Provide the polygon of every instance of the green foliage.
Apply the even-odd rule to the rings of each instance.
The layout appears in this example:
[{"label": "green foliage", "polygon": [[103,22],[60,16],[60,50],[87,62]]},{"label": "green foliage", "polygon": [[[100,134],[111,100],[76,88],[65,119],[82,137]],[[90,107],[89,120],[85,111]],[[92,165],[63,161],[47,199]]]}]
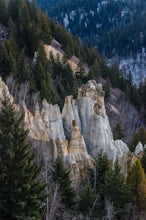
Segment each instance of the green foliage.
[{"label": "green foliage", "polygon": [[6,96],[2,103],[0,114],[0,177],[0,212],[7,219],[13,220],[20,219],[31,218],[40,219],[44,209],[45,195],[44,193],[45,185],[43,182],[39,181],[40,168],[38,164],[34,160],[33,156],[30,150],[30,146],[27,144],[26,139],[28,132],[22,129],[21,125],[23,116],[17,118],[14,107]]},{"label": "green foliage", "polygon": [[116,163],[114,166],[114,169],[111,169],[106,172],[104,178],[104,183],[101,184],[100,187],[102,193],[108,200],[113,202],[116,207],[121,209],[123,208],[125,204],[127,204],[131,201],[131,197],[132,195],[130,189],[130,187],[126,184],[124,176],[122,175],[120,166]]},{"label": "green foliage", "polygon": [[18,56],[18,48],[15,40],[12,35],[10,35],[7,41],[2,45],[0,45],[0,70],[1,74],[5,77],[9,75],[10,74],[17,75],[18,68],[17,64]]},{"label": "green foliage", "polygon": [[118,65],[114,64],[113,64],[110,69],[110,78],[111,82],[114,87],[119,86],[120,82],[120,74]]},{"label": "green foliage", "polygon": [[[96,47],[98,48],[99,52],[111,57],[116,55],[117,53],[121,55],[128,55],[132,52],[142,51],[140,49],[146,45],[145,37],[146,33],[144,25],[144,21],[146,20],[146,14],[145,12],[146,4],[144,0],[140,1],[108,1],[106,5],[103,5],[101,1],[93,1],[85,0],[84,2],[75,0],[74,2],[68,1],[51,1],[37,0],[43,10],[48,10],[49,14],[63,24],[64,24],[64,17],[68,14],[69,26],[66,28],[70,29],[72,34],[74,35],[78,34],[82,40],[82,41],[91,46],[82,46],[78,37],[72,38],[70,34],[66,32],[64,28],[60,24],[56,25],[53,21],[50,22],[50,26],[52,31],[52,36],[58,40],[62,44],[68,58],[74,54],[81,59],[80,60],[89,64],[90,70],[88,78],[98,80],[100,76],[106,79],[108,78],[111,82],[111,86],[120,88],[125,93],[127,98],[140,110],[141,108],[146,109],[145,92],[146,83],[140,91],[136,86],[132,84],[131,78],[131,74],[128,76],[119,71],[118,65],[113,64],[110,68],[107,65],[107,60],[104,56],[100,58]],[[88,79],[82,78],[84,79],[79,78],[81,84]],[[80,9],[83,9],[81,22],[80,19]],[[75,11],[72,19],[69,14]],[[144,118],[146,118],[146,112],[144,109]],[[99,12],[96,11],[97,8],[100,8]],[[85,21],[88,17],[88,22]],[[90,13],[91,10],[94,14]],[[127,11],[124,11],[126,7]],[[97,28],[98,23],[99,27]]]},{"label": "green foliage", "polygon": [[145,173],[146,175],[146,148],[144,148],[143,155],[141,159],[141,163]]},{"label": "green foliage", "polygon": [[[146,131],[145,127],[140,127],[138,131],[134,136],[130,144],[129,145],[130,150],[133,151],[135,150],[135,148],[139,141],[141,142],[143,146],[146,144]],[[142,166],[146,174],[146,150],[144,147],[143,156],[141,159]]]},{"label": "green foliage", "polygon": [[108,159],[106,155],[101,154],[96,160],[96,193],[100,195],[100,207],[98,207],[99,211],[99,213],[101,212],[102,214],[104,207],[104,203],[105,199],[107,199],[113,203],[116,211],[116,216],[119,218],[125,215],[124,208],[126,204],[130,203],[130,202],[132,198],[132,193],[129,185],[127,185],[124,177],[121,172],[121,170],[118,164],[116,162],[113,168],[112,165]]},{"label": "green foliage", "polygon": [[111,83],[108,77],[106,80],[106,83],[105,83],[103,88],[105,92],[105,99],[106,101],[110,99],[111,91]]},{"label": "green foliage", "polygon": [[52,170],[52,176],[55,183],[56,181],[59,185],[60,193],[61,193],[61,197],[62,201],[68,211],[70,209],[75,205],[75,200],[76,194],[74,190],[71,185],[70,175],[70,171],[66,168],[65,167],[63,162],[61,158],[57,158],[54,162]]},{"label": "green foliage", "polygon": [[146,180],[144,171],[141,164],[140,160],[137,160],[135,164],[133,166],[129,173],[127,181],[131,185],[133,194],[134,195],[133,200],[133,205],[141,211],[145,211],[146,209]]},{"label": "green foliage", "polygon": [[129,97],[134,105],[138,107],[139,109],[141,105],[141,98],[139,93],[138,92],[138,88],[137,90],[136,86],[131,86],[130,91],[130,97]]},{"label": "green foliage", "polygon": [[134,135],[133,139],[130,144],[129,147],[130,145],[130,150],[134,151],[137,144],[138,144],[139,140],[143,145],[146,144],[146,129],[144,127],[140,127],[140,128],[136,134]]},{"label": "green foliage", "polygon": [[32,73],[30,66],[28,64],[27,59],[24,53],[22,52],[20,55],[18,63],[18,71],[17,76],[16,76],[19,82],[31,81],[31,77]]},{"label": "green foliage", "polygon": [[144,110],[143,115],[145,123],[146,121],[146,94],[145,96],[146,92],[146,79],[145,82],[140,84],[139,88],[139,92],[142,102],[142,106]]},{"label": "green foliage", "polygon": [[124,139],[125,137],[125,133],[123,129],[122,128],[120,123],[117,123],[114,128],[113,131],[114,140],[120,139]]},{"label": "green foliage", "polygon": [[43,42],[47,43],[45,44],[50,44],[52,37],[51,38],[51,33],[49,19],[47,15],[42,15],[40,21],[40,28],[41,34],[40,34],[42,38]]},{"label": "green foliage", "polygon": [[[53,1],[47,0],[37,0],[37,1],[43,10],[47,9],[50,15],[56,19],[60,23],[64,24],[64,19],[67,14],[68,16],[68,25],[67,27],[75,36],[77,33],[82,40],[90,45],[93,45],[99,48],[100,53],[104,52],[105,53],[111,56],[118,54],[122,55],[126,55],[132,52],[136,52],[143,46],[144,48],[146,43],[145,38],[146,33],[145,29],[146,11],[145,13],[146,5],[145,0],[137,1],[130,0],[128,1],[108,1],[107,4],[102,4],[102,1],[98,0],[96,1],[84,0],[86,1],[76,0],[72,1],[60,0]],[[80,19],[80,10],[82,10],[82,19]],[[71,16],[73,10],[75,13]],[[100,7],[100,9],[97,13],[97,11]]]},{"label": "green foliage", "polygon": [[[89,74],[91,78],[95,79],[99,79],[99,78],[101,75],[101,71],[100,62],[96,60],[93,62],[94,59],[91,61],[94,63],[92,63],[90,67],[90,71]],[[90,62],[89,60],[88,62]]]},{"label": "green foliage", "polygon": [[42,44],[40,44],[38,50],[35,64],[34,69],[34,80],[36,84],[35,87],[40,93],[40,95],[41,99],[46,98],[46,100],[50,103],[52,103],[54,97],[54,93],[53,86],[51,82],[51,77],[50,64],[46,56],[46,54],[44,50],[44,48]]},{"label": "green foliage", "polygon": [[8,12],[6,7],[6,3],[5,0],[0,0],[0,23],[6,24],[8,20]]},{"label": "green foliage", "polygon": [[98,190],[99,185],[103,183],[104,183],[104,177],[106,172],[111,169],[111,166],[110,162],[107,157],[106,154],[99,154],[95,159],[96,172],[95,176],[96,174],[96,187]]},{"label": "green foliage", "polygon": [[[77,92],[78,83],[76,78],[73,76],[73,72],[71,69],[71,68],[67,62],[66,56],[65,58],[64,56],[62,60],[58,57],[54,58],[51,54],[50,59],[50,67],[51,75],[55,85],[57,85],[57,90],[60,100],[62,100],[62,104],[64,100],[67,95],[71,95],[76,96]],[[69,84],[72,83],[72,85]],[[62,107],[62,105],[60,106]]]},{"label": "green foliage", "polygon": [[[50,103],[58,103],[62,107],[66,95],[76,95],[77,91],[78,83],[76,77],[73,76],[73,72],[67,62],[66,58],[60,59],[59,57],[55,58],[51,56],[49,61],[43,47],[44,44],[50,44],[51,40],[54,36],[60,41],[63,46],[65,51],[67,52],[67,56],[72,56],[75,50],[80,57],[82,52],[83,55],[83,47],[78,38],[74,38],[60,25],[55,24],[47,15],[41,13],[36,4],[35,1],[21,0],[19,2],[16,0],[11,0],[8,5],[7,12],[9,15],[9,20],[7,23],[8,29],[10,34],[8,38],[4,43],[5,44],[0,44],[0,72],[4,79],[11,74],[15,78],[18,83],[21,83],[28,80],[31,92],[38,92],[39,90],[41,100],[45,98]],[[77,42],[80,45],[76,45]],[[66,50],[68,47],[68,53]]]},{"label": "green foliage", "polygon": [[[85,186],[82,190],[79,195],[80,196],[79,205],[79,211],[87,215],[88,215],[93,206],[93,205],[95,201],[96,196],[95,196],[93,188],[92,189],[91,185],[86,185],[88,186]],[[95,211],[94,209],[93,211]]]},{"label": "green foliage", "polygon": [[18,1],[17,0],[13,0],[9,2],[8,12],[12,21],[16,24],[17,28],[18,37],[19,41],[19,45],[22,50],[24,47],[28,55],[32,57],[37,49],[40,41],[41,40],[45,43],[49,43],[51,38],[51,36],[48,19],[46,15],[41,14],[41,13],[36,4],[34,1],[30,2],[26,0],[22,0]]}]

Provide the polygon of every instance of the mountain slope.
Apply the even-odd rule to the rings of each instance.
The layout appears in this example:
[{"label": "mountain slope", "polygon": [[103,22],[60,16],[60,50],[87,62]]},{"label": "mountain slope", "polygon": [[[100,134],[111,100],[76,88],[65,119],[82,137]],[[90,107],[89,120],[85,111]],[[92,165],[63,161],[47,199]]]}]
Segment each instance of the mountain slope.
[{"label": "mountain slope", "polygon": [[67,1],[61,1],[53,2],[49,3],[49,1],[38,0],[38,2],[43,9],[48,9],[49,14],[54,17],[58,21],[65,25],[64,26],[74,34],[78,34],[83,40],[93,45],[98,47],[100,52],[104,52],[110,55],[117,53],[120,55],[124,55],[131,52],[135,52],[146,45],[145,38],[146,34],[145,27],[146,14],[145,11],[146,5],[145,1],[136,1],[132,0],[126,1],[121,0],[115,1],[116,0],[108,1],[104,1],[100,0],[96,1],[92,0],[93,1],[73,1],[75,2]]},{"label": "mountain slope", "polygon": [[[57,21],[62,23],[73,35],[77,35],[85,42],[89,45],[97,47],[100,54],[104,53],[109,58],[113,58],[112,61],[119,65],[121,71],[125,71],[127,76],[132,72],[133,83],[139,86],[140,82],[144,82],[146,69],[141,58],[140,65],[136,58],[145,55],[146,43],[146,32],[145,28],[146,18],[146,3],[144,0],[140,1],[130,0],[127,1],[123,0],[108,0],[104,1],[102,0],[94,1],[96,0],[88,1],[89,0],[81,1],[59,1],[53,2],[38,0],[40,7],[44,10],[48,10],[49,14]],[[126,61],[123,63],[124,59]]]}]

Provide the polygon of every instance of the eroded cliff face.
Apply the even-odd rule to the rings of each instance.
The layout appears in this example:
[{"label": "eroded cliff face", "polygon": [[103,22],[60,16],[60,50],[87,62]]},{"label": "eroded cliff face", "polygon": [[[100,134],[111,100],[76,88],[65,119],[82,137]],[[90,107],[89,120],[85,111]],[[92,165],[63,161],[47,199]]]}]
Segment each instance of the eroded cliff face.
[{"label": "eroded cliff face", "polygon": [[66,97],[66,98],[62,114],[63,123],[64,127],[65,134],[68,139],[70,139],[72,130],[72,121],[75,120],[79,127],[84,138],[88,153],[94,157],[101,151],[106,153],[111,160],[115,160],[116,158],[120,159],[126,154],[130,153],[128,148],[126,144],[121,141],[114,141],[113,136],[107,115],[106,114],[104,102],[104,92],[101,84],[97,84],[93,79],[85,85],[79,88],[78,95],[77,99],[73,100],[72,96]]},{"label": "eroded cliff face", "polygon": [[[41,107],[36,103],[34,115],[29,111],[24,103],[20,106],[15,106],[18,112],[23,110],[25,112],[24,125],[26,129],[29,129],[29,134],[28,138],[39,161],[44,166],[43,174],[46,178],[49,174],[50,167],[54,159],[58,157],[62,157],[66,165],[71,171],[71,176],[74,186],[78,187],[81,182],[85,181],[88,174],[88,170],[93,167],[94,162],[94,158],[99,152],[103,152],[107,154],[108,158],[114,162],[117,158],[125,175],[127,171],[127,165],[131,158],[136,158],[136,154],[141,153],[143,147],[140,143],[136,148],[135,156],[132,156],[126,144],[119,140],[114,140],[108,118],[106,114],[104,102],[104,92],[101,84],[97,84],[94,80],[90,80],[87,84],[80,87],[78,91],[78,97],[75,99],[71,96],[66,97],[63,109],[61,113],[58,105],[48,104],[46,100],[43,101]],[[13,99],[10,95],[6,85],[2,81],[0,77],[0,96],[4,96],[2,92],[5,89],[5,93],[11,98],[11,102]]]},{"label": "eroded cliff face", "polygon": [[44,176],[46,175],[45,172],[48,172],[51,165],[54,159],[58,157],[62,157],[64,161],[67,166],[71,171],[71,178],[75,187],[78,187],[80,183],[86,179],[87,175],[87,168],[93,167],[93,161],[92,157],[88,154],[85,143],[84,139],[76,122],[74,120],[72,123],[72,127],[71,136],[69,140],[67,140],[64,132],[62,116],[58,105],[48,104],[44,99],[41,110],[37,103],[35,113],[33,116],[30,112],[26,107],[24,103],[22,107],[25,113],[24,124],[25,124],[25,128],[29,129],[29,139],[36,154],[39,160],[42,164],[44,168]]}]

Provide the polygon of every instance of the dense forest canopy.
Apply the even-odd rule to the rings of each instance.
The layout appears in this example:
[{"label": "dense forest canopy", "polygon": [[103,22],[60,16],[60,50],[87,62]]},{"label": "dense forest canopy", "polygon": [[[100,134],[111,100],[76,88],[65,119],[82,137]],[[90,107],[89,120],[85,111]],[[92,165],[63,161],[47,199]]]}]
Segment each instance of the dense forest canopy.
[{"label": "dense forest canopy", "polygon": [[146,7],[146,3],[144,0],[140,1],[128,0],[129,1],[123,0],[114,1],[116,0],[106,1],[101,0],[95,1],[96,0],[88,1],[90,0],[81,1],[64,1],[66,0],[61,1],[59,0],[54,2],[52,1],[48,1],[38,0],[38,3],[43,10],[48,10],[49,14],[64,25],[64,26],[74,34],[78,34],[85,43],[91,44],[99,48],[100,53],[106,53],[106,55],[111,56],[115,55],[117,53],[120,55],[128,55],[132,52],[140,51],[142,47],[146,47],[146,43],[145,38],[146,34],[145,27],[146,13],[145,11]]}]

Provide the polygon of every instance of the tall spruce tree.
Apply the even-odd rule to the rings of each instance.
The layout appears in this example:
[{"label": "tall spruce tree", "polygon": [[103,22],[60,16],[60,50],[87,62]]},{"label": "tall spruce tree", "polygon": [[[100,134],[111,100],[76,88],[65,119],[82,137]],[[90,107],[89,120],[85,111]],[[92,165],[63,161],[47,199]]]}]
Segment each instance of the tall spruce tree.
[{"label": "tall spruce tree", "polygon": [[134,207],[141,211],[146,211],[146,180],[144,171],[141,164],[140,160],[137,160],[136,162],[130,171],[128,177],[127,182],[131,185],[133,194],[133,203]]},{"label": "tall spruce tree", "polygon": [[130,203],[131,199],[132,199],[132,195],[131,188],[126,182],[124,176],[122,175],[120,166],[116,163],[115,162],[114,169],[111,169],[106,172],[104,178],[104,183],[100,184],[100,188],[101,192],[109,201],[113,202],[116,208],[121,209],[125,206],[123,205]]},{"label": "tall spruce tree", "polygon": [[104,182],[104,177],[106,172],[110,170],[111,170],[111,165],[109,160],[108,159],[106,154],[104,154],[100,153],[95,159],[95,164],[94,179],[94,188],[95,188],[94,190],[96,191],[96,188],[99,188],[99,184],[103,184]]},{"label": "tall spruce tree", "polygon": [[137,145],[139,141],[144,145],[146,144],[146,131],[145,127],[141,126],[143,127],[140,127],[137,133],[135,133],[131,142],[129,145],[130,150],[133,151],[135,150],[135,146]]},{"label": "tall spruce tree", "polygon": [[94,193],[94,191],[91,185],[86,185],[88,186],[85,186],[82,190],[79,195],[80,195],[79,204],[79,208],[80,212],[84,213],[84,214],[88,215],[93,208],[94,213],[95,212],[94,208],[96,208],[92,206],[94,206],[94,204],[96,197]]},{"label": "tall spruce tree", "polygon": [[116,215],[117,219],[123,219],[124,215],[126,214],[124,209],[125,205],[126,205],[131,202],[132,198],[132,194],[130,186],[126,183],[125,179],[121,172],[120,166],[116,163],[114,164],[114,168],[113,166],[108,159],[106,155],[99,154],[97,158],[96,159],[96,170],[95,174],[96,176],[95,180],[96,184],[95,184],[97,192],[100,196],[99,214],[101,211],[101,215],[103,215],[103,210],[105,205],[105,201],[107,200],[114,204],[114,208],[116,211]]},{"label": "tall spruce tree", "polygon": [[16,115],[13,104],[11,104],[9,100],[6,96],[2,102],[0,113],[0,213],[6,219],[12,220],[37,219],[41,219],[41,216],[44,209],[44,201],[46,197],[44,193],[45,184],[39,180],[40,166],[35,162],[32,154],[30,150],[30,146],[27,144],[26,139],[28,131],[23,129],[21,125],[23,117],[16,118]]},{"label": "tall spruce tree", "polygon": [[75,200],[76,194],[74,190],[71,185],[70,174],[69,170],[65,167],[63,162],[61,158],[57,158],[54,163],[53,165],[52,174],[53,180],[58,183],[59,183],[61,196],[62,201],[64,204],[67,210],[68,210],[73,207],[74,203],[75,205]]},{"label": "tall spruce tree", "polygon": [[125,138],[125,134],[123,129],[122,128],[120,123],[117,123],[114,128],[113,131],[113,135],[115,140],[120,139],[124,139]]},{"label": "tall spruce tree", "polygon": [[34,77],[36,85],[37,90],[40,91],[40,95],[41,99],[46,98],[49,103],[52,103],[54,96],[54,90],[52,85],[51,78],[50,64],[46,56],[46,54],[42,43],[40,43],[38,50],[38,52],[34,69]]}]

